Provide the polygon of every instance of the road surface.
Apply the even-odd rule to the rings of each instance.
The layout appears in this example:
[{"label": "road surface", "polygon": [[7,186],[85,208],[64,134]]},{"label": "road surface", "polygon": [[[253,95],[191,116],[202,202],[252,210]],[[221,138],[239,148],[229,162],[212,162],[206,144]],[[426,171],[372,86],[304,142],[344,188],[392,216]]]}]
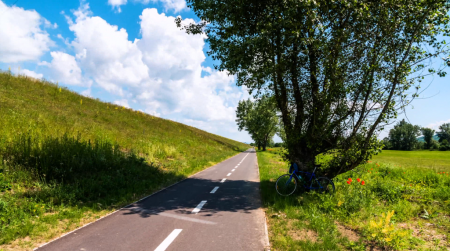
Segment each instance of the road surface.
[{"label": "road surface", "polygon": [[103,251],[126,250],[232,250],[264,250],[266,245],[265,224],[265,218],[261,206],[259,187],[259,175],[255,150],[248,150],[224,161],[154,195],[135,203],[93,223],[53,241],[37,249],[41,251],[62,251],[66,250]]}]

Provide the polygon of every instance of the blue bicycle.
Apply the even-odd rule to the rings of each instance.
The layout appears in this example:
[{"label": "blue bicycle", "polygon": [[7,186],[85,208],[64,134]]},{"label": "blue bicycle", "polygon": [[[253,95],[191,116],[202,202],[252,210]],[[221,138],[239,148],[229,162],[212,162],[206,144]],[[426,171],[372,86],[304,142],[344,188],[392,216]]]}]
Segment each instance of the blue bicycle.
[{"label": "blue bicycle", "polygon": [[276,189],[279,194],[283,196],[288,196],[292,194],[296,191],[297,187],[301,187],[306,191],[316,190],[320,193],[331,193],[335,191],[335,187],[333,182],[329,179],[325,177],[320,177],[316,178],[315,172],[320,165],[315,165],[314,171],[311,173],[307,172],[299,171],[296,163],[293,163],[290,168],[289,174],[285,174],[281,176],[277,179],[276,185]]}]

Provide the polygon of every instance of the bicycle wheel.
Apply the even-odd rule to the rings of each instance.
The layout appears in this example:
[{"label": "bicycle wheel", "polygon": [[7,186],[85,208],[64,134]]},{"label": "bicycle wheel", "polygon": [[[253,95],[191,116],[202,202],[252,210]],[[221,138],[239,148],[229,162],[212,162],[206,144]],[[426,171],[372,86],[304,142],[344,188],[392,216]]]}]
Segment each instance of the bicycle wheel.
[{"label": "bicycle wheel", "polygon": [[283,196],[288,196],[292,194],[296,190],[298,182],[297,181],[296,177],[294,175],[291,179],[290,175],[291,176],[290,174],[284,174],[277,179],[276,184],[276,189],[278,193],[279,194]]},{"label": "bicycle wheel", "polygon": [[319,185],[318,191],[321,193],[332,193],[335,191],[335,187],[333,182],[329,179],[325,177],[319,177],[317,180],[317,181]]}]

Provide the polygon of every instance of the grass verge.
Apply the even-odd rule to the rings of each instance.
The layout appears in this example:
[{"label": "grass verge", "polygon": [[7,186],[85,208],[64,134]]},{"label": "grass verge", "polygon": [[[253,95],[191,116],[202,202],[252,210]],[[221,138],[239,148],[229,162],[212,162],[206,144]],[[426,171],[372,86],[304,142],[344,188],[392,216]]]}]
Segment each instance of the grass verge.
[{"label": "grass verge", "polygon": [[288,165],[282,160],[279,148],[271,151],[257,152],[260,174],[263,203],[268,220],[270,242],[273,250],[448,250],[450,246],[450,183],[449,170],[439,171],[409,164],[400,165],[373,160],[361,166],[356,170],[340,175],[333,180],[336,186],[335,194],[299,193],[286,197],[279,196],[275,190],[276,179],[288,171]]},{"label": "grass verge", "polygon": [[176,182],[247,149],[248,145],[225,138],[176,122],[155,117],[134,110],[82,96],[46,81],[40,81],[22,76],[14,76],[7,72],[0,72],[0,250],[29,250],[58,236],[94,220],[144,196]]}]

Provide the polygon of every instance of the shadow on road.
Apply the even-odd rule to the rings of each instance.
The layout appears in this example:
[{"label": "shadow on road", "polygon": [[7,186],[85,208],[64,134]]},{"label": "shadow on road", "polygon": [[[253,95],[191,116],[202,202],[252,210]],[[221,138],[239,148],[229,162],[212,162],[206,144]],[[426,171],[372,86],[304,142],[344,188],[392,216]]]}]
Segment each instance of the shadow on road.
[{"label": "shadow on road", "polygon": [[[172,187],[139,202],[133,204],[122,210],[124,215],[133,215],[137,214],[145,218],[162,213],[167,212],[180,215],[193,215],[192,210],[203,200],[208,200],[201,210],[201,216],[211,216],[227,212],[251,213],[251,211],[261,208],[259,189],[260,184],[259,182],[240,180],[226,180],[223,184],[218,180],[213,180],[194,178],[190,178]],[[213,195],[209,192],[217,186],[220,188]]]}]

